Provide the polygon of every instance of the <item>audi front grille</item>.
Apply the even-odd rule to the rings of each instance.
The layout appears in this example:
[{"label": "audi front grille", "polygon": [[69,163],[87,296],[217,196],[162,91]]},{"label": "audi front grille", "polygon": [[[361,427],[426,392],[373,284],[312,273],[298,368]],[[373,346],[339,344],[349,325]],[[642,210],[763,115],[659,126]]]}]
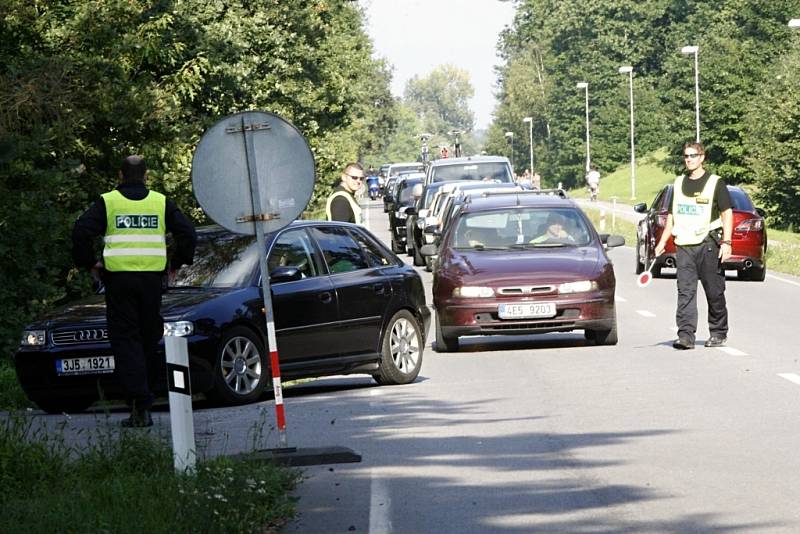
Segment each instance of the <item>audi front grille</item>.
[{"label": "audi front grille", "polygon": [[82,344],[104,343],[108,341],[108,336],[107,329],[103,328],[94,328],[90,329],[75,329],[54,331],[51,335],[53,345],[58,346]]}]

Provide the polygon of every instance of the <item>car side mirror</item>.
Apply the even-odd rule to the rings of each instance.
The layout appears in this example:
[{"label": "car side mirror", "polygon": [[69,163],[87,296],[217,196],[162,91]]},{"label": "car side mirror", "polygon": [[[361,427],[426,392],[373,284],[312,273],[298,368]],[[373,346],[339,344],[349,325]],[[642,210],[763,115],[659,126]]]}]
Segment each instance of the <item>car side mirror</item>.
[{"label": "car side mirror", "polygon": [[633,206],[634,211],[640,213],[646,213],[647,209],[647,204],[645,203],[638,203]]},{"label": "car side mirror", "polygon": [[766,217],[766,213],[765,210],[759,207],[756,207],[755,210],[761,217]]},{"label": "car side mirror", "polygon": [[424,229],[424,233],[435,235],[440,235],[440,230],[438,225],[429,225],[431,226],[426,226]]},{"label": "car side mirror", "polygon": [[295,266],[281,266],[273,269],[270,273],[270,284],[294,281],[302,279],[303,275],[299,268]]},{"label": "car side mirror", "polygon": [[436,246],[432,244],[427,244],[420,247],[420,253],[423,257],[427,257],[434,256],[438,254],[438,250]]},{"label": "car side mirror", "polygon": [[625,240],[623,236],[619,235],[615,235],[601,234],[601,239],[604,244],[609,248],[622,246],[625,244]]}]

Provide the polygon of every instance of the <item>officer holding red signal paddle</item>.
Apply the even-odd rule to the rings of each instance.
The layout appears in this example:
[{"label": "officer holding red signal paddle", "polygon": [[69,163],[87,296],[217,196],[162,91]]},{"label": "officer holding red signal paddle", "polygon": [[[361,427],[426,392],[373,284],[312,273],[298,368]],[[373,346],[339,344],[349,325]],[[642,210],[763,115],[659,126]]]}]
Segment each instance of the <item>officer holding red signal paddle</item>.
[{"label": "officer holding red signal paddle", "polygon": [[693,142],[684,144],[683,155],[687,173],[676,178],[673,190],[673,200],[663,233],[655,249],[656,256],[663,254],[668,238],[673,235],[676,248],[676,259],[678,298],[676,314],[678,337],[673,343],[674,349],[685,350],[694,348],[697,323],[697,281],[701,281],[707,300],[710,337],[705,343],[706,347],[723,347],[727,341],[728,317],[725,295],[725,276],[722,265],[731,255],[731,242],[733,222],[732,204],[725,182],[718,176],[704,170],[705,151],[701,143]]}]

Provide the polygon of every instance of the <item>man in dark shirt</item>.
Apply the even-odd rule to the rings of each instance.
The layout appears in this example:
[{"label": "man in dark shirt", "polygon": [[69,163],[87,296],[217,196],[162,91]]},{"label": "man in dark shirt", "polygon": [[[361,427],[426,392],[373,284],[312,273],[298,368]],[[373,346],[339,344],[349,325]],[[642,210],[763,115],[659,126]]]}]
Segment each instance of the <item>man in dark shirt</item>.
[{"label": "man in dark shirt", "polygon": [[[126,401],[131,408],[131,416],[122,422],[125,427],[152,426],[152,420],[149,411],[154,399],[147,370],[154,369],[158,343],[163,334],[163,321],[160,314],[162,278],[168,271],[170,279],[181,265],[192,263],[196,241],[195,228],[175,204],[158,193],[149,191],[145,185],[146,167],[142,156],[129,156],[123,161],[119,185],[115,190],[100,196],[76,222],[73,229],[73,258],[76,265],[89,270],[105,284],[107,322],[109,338],[115,358],[115,371],[126,394]],[[172,232],[176,248],[167,262],[164,235]],[[95,253],[95,242],[99,236],[104,236],[103,260],[98,260]]]},{"label": "man in dark shirt", "polygon": [[676,315],[678,338],[673,342],[673,347],[680,350],[693,349],[697,324],[697,281],[702,282],[708,305],[708,318],[710,337],[705,343],[705,347],[718,347],[726,345],[728,328],[728,315],[725,296],[725,274],[721,264],[730,258],[732,251],[731,242],[733,226],[732,204],[726,184],[721,178],[706,171],[703,167],[706,152],[701,144],[693,142],[685,145],[683,151],[687,174],[676,179],[673,189],[673,200],[663,233],[655,249],[656,256],[663,254],[668,239],[675,234],[678,299]]}]

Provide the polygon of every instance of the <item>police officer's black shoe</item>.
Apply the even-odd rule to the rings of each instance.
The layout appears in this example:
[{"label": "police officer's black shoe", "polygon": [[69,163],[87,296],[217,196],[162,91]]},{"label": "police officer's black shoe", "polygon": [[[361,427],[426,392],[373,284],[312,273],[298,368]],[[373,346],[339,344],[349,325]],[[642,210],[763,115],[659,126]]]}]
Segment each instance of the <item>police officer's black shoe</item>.
[{"label": "police officer's black shoe", "polygon": [[687,339],[688,338],[680,337],[674,341],[672,345],[674,349],[681,350],[690,350],[695,348],[694,343]]},{"label": "police officer's black shoe", "polygon": [[143,410],[141,411],[133,411],[130,416],[121,422],[121,426],[125,428],[141,428],[153,426],[153,420],[150,414],[149,410]]},{"label": "police officer's black shoe", "polygon": [[726,345],[727,339],[726,337],[711,336],[704,344],[705,347],[721,347]]}]

